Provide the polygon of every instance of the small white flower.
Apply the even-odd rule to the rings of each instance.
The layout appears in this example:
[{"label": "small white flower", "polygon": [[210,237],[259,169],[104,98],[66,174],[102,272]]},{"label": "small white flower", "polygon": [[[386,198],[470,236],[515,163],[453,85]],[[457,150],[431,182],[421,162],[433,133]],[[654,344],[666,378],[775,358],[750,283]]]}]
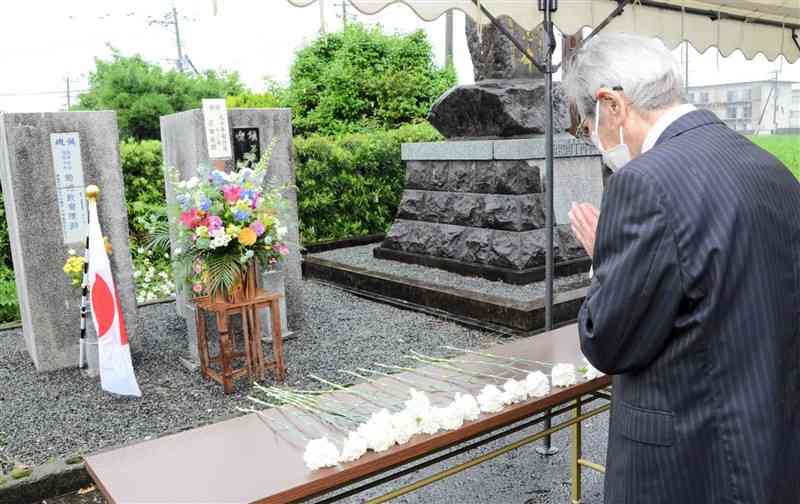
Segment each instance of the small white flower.
[{"label": "small white flower", "polygon": [[425,412],[431,408],[430,400],[424,392],[420,392],[413,388],[409,389],[409,393],[411,396],[410,400],[405,401],[406,408],[414,412]]},{"label": "small white flower", "polygon": [[459,405],[455,403],[451,403],[448,407],[432,407],[432,415],[439,427],[445,430],[454,430],[460,428],[464,421],[464,414]]},{"label": "small white flower", "polygon": [[504,398],[504,402],[507,404],[512,404],[521,402],[527,399],[528,393],[524,382],[518,381],[513,379],[509,379],[503,384]]},{"label": "small white flower", "polygon": [[190,189],[194,189],[199,184],[199,180],[197,176],[193,176],[193,177],[189,179],[186,183],[186,188]]},{"label": "small white flower", "polygon": [[574,364],[560,363],[554,366],[551,374],[553,387],[565,387],[573,385],[576,383],[576,370]]},{"label": "small white flower", "polygon": [[503,392],[494,385],[486,385],[481,391],[477,397],[478,403],[482,412],[493,413],[502,410],[504,406],[504,401]]},{"label": "small white flower", "polygon": [[374,451],[378,452],[386,450],[395,444],[396,440],[396,436],[392,427],[392,416],[387,409],[383,409],[378,412],[374,413],[367,422],[363,424],[357,429],[357,433],[366,439],[368,448]]},{"label": "small white flower", "polygon": [[399,445],[408,442],[413,435],[420,433],[420,423],[415,412],[409,409],[405,409],[392,415],[392,428],[394,429],[396,441]]},{"label": "small white flower", "polygon": [[529,396],[539,398],[544,397],[550,393],[550,385],[549,380],[546,374],[540,371],[536,371],[528,374],[526,378],[525,385]]},{"label": "small white flower", "polygon": [[356,432],[349,432],[347,439],[345,440],[341,454],[339,458],[339,462],[349,462],[354,461],[361,457],[368,449],[366,440]]},{"label": "small white flower", "polygon": [[304,455],[304,460],[307,466],[310,470],[314,470],[325,467],[331,467],[336,465],[340,456],[339,452],[335,445],[327,439],[327,437],[316,439],[308,442]]},{"label": "small white flower", "polygon": [[583,373],[584,377],[587,381],[604,376],[604,373],[603,373],[597,369],[590,363],[585,356],[583,359],[585,369]]},{"label": "small white flower", "polygon": [[176,249],[175,247],[174,254],[177,255],[178,255],[182,253],[182,248],[178,247]]},{"label": "small white flower", "polygon": [[288,233],[288,229],[287,226],[278,226],[277,229],[277,234],[279,239],[283,239],[286,235]]},{"label": "small white flower", "polygon": [[73,249],[69,249],[68,251],[68,255],[72,256],[76,255],[76,251]]},{"label": "small white flower", "polygon": [[480,406],[473,395],[456,393],[455,395],[454,404],[458,405],[462,412],[465,420],[476,420],[480,415]]}]

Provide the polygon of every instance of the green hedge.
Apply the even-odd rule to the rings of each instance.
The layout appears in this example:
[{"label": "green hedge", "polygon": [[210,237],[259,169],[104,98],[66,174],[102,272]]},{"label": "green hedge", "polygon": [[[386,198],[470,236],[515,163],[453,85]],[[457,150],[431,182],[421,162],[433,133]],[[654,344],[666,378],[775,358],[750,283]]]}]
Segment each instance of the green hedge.
[{"label": "green hedge", "polygon": [[384,131],[379,130],[336,137],[315,136],[294,138],[295,162],[301,235],[304,242],[333,239],[386,231],[394,218],[404,184],[405,169],[400,157],[401,143],[436,141],[443,138],[428,122],[415,125],[407,125],[394,130]]},{"label": "green hedge", "polygon": [[142,241],[147,234],[147,223],[153,218],[164,215],[165,200],[164,179],[162,168],[162,159],[161,142],[157,140],[147,140],[141,141],[130,140],[120,143],[120,151],[130,232],[131,236],[138,241]]}]

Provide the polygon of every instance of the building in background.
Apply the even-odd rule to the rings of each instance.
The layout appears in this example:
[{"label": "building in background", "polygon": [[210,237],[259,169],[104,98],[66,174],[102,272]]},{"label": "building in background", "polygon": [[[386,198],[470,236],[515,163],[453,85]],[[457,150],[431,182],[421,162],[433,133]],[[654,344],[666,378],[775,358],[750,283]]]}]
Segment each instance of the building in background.
[{"label": "building in background", "polygon": [[800,83],[789,81],[764,80],[758,81],[688,87],[688,96],[689,102],[700,108],[711,110],[731,128],[744,134],[795,133],[800,132]]}]

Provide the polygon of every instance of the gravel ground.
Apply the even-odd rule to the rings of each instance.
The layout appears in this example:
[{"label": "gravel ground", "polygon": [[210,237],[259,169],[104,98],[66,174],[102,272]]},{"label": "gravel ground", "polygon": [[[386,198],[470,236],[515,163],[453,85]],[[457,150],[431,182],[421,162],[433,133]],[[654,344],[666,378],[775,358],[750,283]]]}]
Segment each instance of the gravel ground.
[{"label": "gravel ground", "polygon": [[[362,246],[344,248],[313,254],[313,256],[382,273],[397,275],[405,278],[433,283],[459,289],[521,301],[530,301],[544,296],[544,282],[538,282],[526,285],[520,285],[508,284],[501,281],[491,281],[477,277],[469,277],[439,269],[423,266],[374,258],[372,250],[380,244],[371,244]],[[582,287],[588,283],[588,273],[579,274],[555,279],[555,287],[556,291],[568,290],[572,288]]]},{"label": "gravel ground", "polygon": [[[134,363],[144,395],[140,400],[118,399],[100,391],[98,383],[73,370],[37,375],[21,343],[19,331],[0,332],[0,429],[7,433],[8,443],[3,453],[26,464],[40,464],[52,456],[63,456],[77,452],[89,452],[227,418],[236,414],[235,407],[250,405],[241,395],[248,387],[241,381],[237,395],[225,396],[218,384],[206,382],[177,363],[184,347],[185,326],[170,303],[142,308],[143,351],[135,356]],[[299,338],[286,342],[287,384],[304,388],[318,385],[306,378],[310,372],[346,384],[348,378],[335,370],[379,361],[402,362],[399,356],[412,348],[435,355],[442,344],[471,348],[509,341],[489,333],[478,332],[419,313],[368,301],[313,282],[304,282],[305,328]],[[554,444],[563,450],[557,455],[545,458],[536,453],[532,444],[396,500],[400,503],[508,503],[531,504],[569,502],[568,431],[554,436]],[[500,446],[524,434],[517,434],[343,501],[355,504]],[[587,422],[584,449],[589,459],[603,463],[607,433],[607,414]],[[601,503],[602,479],[591,471],[584,471],[584,503]],[[102,497],[97,492],[46,499],[46,504],[104,504]]]}]

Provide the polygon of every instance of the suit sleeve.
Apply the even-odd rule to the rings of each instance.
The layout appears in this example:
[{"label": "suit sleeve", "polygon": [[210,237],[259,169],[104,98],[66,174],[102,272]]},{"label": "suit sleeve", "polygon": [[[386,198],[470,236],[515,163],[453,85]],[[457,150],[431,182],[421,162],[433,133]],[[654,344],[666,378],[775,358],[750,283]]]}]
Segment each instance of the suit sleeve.
[{"label": "suit sleeve", "polygon": [[644,175],[631,170],[623,170],[611,177],[602,207],[595,245],[593,280],[579,314],[579,330],[583,354],[596,368],[608,374],[616,374],[638,371],[648,366],[663,349],[671,333],[682,297],[680,269],[676,245],[664,199],[655,184]]}]

